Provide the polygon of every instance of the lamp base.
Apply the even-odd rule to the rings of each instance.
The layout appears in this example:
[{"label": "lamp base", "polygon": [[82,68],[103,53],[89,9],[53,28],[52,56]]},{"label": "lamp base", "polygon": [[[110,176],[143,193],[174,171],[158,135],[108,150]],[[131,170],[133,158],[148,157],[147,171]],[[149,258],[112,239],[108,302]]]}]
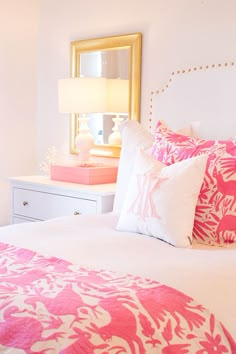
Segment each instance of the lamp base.
[{"label": "lamp base", "polygon": [[75,139],[75,144],[76,146],[79,151],[78,160],[80,165],[84,165],[89,163],[90,159],[90,150],[93,148],[94,144],[94,138],[90,132],[89,129],[87,122],[88,122],[88,118],[84,115],[83,116],[78,118],[79,124],[79,130],[78,134]]},{"label": "lamp base", "polygon": [[123,118],[120,118],[118,114],[117,113],[116,117],[112,118],[114,125],[112,129],[113,133],[111,133],[108,139],[108,143],[111,145],[121,145],[121,137],[119,129],[119,125],[123,120]]}]

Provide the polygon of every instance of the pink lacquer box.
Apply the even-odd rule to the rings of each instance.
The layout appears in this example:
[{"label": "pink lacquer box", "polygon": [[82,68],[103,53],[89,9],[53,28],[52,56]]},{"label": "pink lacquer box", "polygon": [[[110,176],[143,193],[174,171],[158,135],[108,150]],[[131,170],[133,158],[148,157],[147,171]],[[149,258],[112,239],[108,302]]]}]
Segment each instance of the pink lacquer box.
[{"label": "pink lacquer box", "polygon": [[88,164],[90,165],[78,166],[52,165],[51,164],[50,173],[51,179],[54,180],[68,182],[91,185],[94,184],[101,184],[112,183],[116,182],[117,177],[118,167],[109,165],[99,164]]}]

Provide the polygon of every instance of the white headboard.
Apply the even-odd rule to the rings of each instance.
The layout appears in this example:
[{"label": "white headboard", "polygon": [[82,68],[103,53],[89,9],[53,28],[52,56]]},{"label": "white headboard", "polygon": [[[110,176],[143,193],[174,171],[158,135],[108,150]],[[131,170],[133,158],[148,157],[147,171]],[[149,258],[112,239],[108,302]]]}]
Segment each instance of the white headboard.
[{"label": "white headboard", "polygon": [[199,136],[203,138],[214,139],[223,139],[236,138],[236,62],[230,62],[222,64],[204,66],[173,72],[167,84],[162,88],[151,93],[150,129],[153,133],[157,120],[161,119],[166,121],[170,128],[175,130],[195,121],[199,123]]}]

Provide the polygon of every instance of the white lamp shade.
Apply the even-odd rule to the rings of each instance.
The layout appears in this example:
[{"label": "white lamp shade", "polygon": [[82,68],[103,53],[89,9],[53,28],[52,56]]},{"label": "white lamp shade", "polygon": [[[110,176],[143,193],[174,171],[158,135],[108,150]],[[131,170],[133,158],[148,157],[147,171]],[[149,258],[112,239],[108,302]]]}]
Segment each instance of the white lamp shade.
[{"label": "white lamp shade", "polygon": [[108,99],[107,106],[108,104],[107,111],[105,112],[118,113],[128,113],[129,103],[129,80],[119,79],[107,79],[107,93]]},{"label": "white lamp shade", "polygon": [[74,78],[60,79],[58,82],[58,89],[59,111],[61,113],[101,113],[107,111],[107,80],[104,78]]}]

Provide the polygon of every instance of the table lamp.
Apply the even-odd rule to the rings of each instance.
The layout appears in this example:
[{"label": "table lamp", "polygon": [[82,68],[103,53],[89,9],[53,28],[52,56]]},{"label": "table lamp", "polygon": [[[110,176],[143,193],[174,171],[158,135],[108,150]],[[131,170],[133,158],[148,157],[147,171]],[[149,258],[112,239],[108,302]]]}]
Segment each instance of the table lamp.
[{"label": "table lamp", "polygon": [[119,124],[124,120],[119,116],[122,114],[128,114],[129,104],[129,80],[121,79],[107,79],[107,112],[117,115],[112,119],[114,123],[114,127],[112,129],[112,134],[109,135],[108,141],[110,145],[121,145],[121,137],[119,129]]},{"label": "table lamp", "polygon": [[94,78],[80,77],[78,78],[74,78],[60,79],[58,82],[58,89],[59,111],[61,113],[68,113],[81,114],[78,119],[79,121],[79,130],[75,140],[76,146],[79,151],[79,165],[85,165],[89,163],[90,151],[94,145],[94,139],[89,130],[88,121],[86,114],[91,113],[102,113],[107,111],[107,80],[104,78]]}]

